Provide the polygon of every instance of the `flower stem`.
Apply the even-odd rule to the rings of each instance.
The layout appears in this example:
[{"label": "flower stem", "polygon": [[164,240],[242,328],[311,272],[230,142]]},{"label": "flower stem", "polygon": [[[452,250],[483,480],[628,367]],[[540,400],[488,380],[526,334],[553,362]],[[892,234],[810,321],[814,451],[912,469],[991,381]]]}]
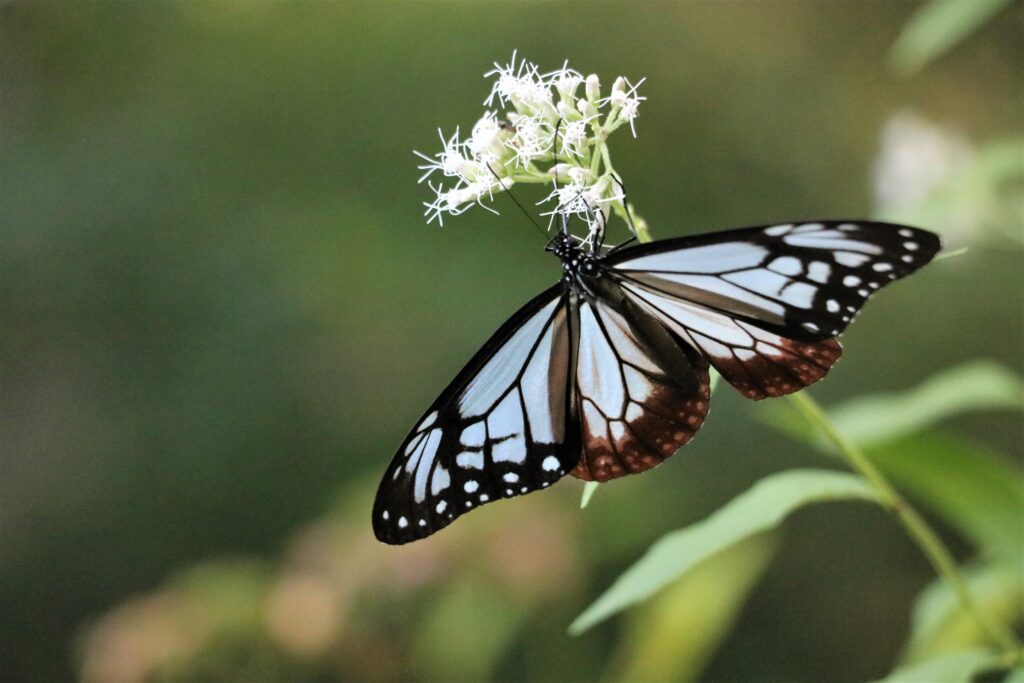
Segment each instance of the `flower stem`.
[{"label": "flower stem", "polygon": [[937,572],[956,595],[963,609],[990,638],[1008,653],[1016,653],[1020,647],[1012,633],[1002,624],[990,622],[978,608],[971,596],[952,556],[935,532],[918,512],[906,501],[858,446],[841,433],[822,408],[805,390],[788,396],[807,420],[815,426],[839,452],[851,468],[866,479],[875,490],[881,503],[894,514]]}]

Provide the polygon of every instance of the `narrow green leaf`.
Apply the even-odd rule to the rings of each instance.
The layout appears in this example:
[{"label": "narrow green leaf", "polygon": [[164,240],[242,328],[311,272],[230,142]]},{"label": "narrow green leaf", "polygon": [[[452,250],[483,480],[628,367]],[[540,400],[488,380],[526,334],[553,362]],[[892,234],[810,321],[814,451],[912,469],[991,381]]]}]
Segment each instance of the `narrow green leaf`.
[{"label": "narrow green leaf", "polygon": [[909,667],[898,669],[878,683],[970,683],[976,675],[984,671],[999,666],[1000,656],[988,650],[977,649],[957,652],[928,660]]},{"label": "narrow green leaf", "polygon": [[707,559],[745,539],[778,526],[788,514],[807,504],[833,500],[865,500],[878,502],[875,493],[861,478],[850,474],[820,470],[792,470],[764,478],[703,521],[666,535],[658,541],[602,595],[573,622],[569,629],[570,634],[579,634],[612,615],[648,598]]},{"label": "narrow green leaf", "polygon": [[[980,410],[1024,410],[1024,382],[1008,369],[992,362],[982,360],[968,363],[938,373],[913,389],[897,393],[880,393],[858,397],[829,408],[829,415],[839,430],[863,448],[869,449],[873,446],[913,434],[955,415]],[[768,424],[803,440],[824,446],[817,433],[799,414],[786,404],[765,405],[761,419]]]},{"label": "narrow green leaf", "polygon": [[965,246],[954,250],[944,250],[937,255],[933,260],[937,261],[959,257],[965,255],[971,250]]},{"label": "narrow green leaf", "polygon": [[947,52],[992,18],[1013,0],[933,0],[920,8],[908,22],[891,48],[889,58],[892,69],[904,75],[911,75]]},{"label": "narrow green leaf", "polygon": [[678,581],[667,587],[657,600],[650,601],[632,612],[625,632],[620,639],[612,668],[613,674],[605,679],[617,681],[691,681],[698,677],[724,637],[728,634],[746,599],[774,555],[778,533],[767,532],[750,537],[707,559]]},{"label": "narrow green leaf", "polygon": [[[1024,383],[1008,370],[992,363],[981,361],[962,365],[939,374],[915,388],[902,393],[860,397],[828,410],[838,429],[864,448],[869,457],[897,487],[910,493],[989,554],[1014,558],[1016,549],[1024,545],[1024,480],[1020,473],[987,448],[950,435],[919,434],[920,430],[960,412],[985,408],[1024,408]],[[831,447],[811,432],[804,419],[787,404],[766,407],[768,418],[760,418],[768,424],[831,453]]]},{"label": "narrow green leaf", "polygon": [[947,434],[925,434],[886,445],[868,452],[869,457],[898,488],[905,491],[963,534],[987,555],[1019,562],[1024,544],[1024,481],[1021,474],[988,449]]},{"label": "narrow green leaf", "polygon": [[[910,635],[902,660],[911,664],[967,648],[980,647],[990,644],[986,634],[980,629],[976,621],[962,611],[962,605],[947,583],[937,579],[922,591],[913,609]],[[986,565],[969,569],[964,572],[965,582],[976,606],[992,622],[1001,623],[1011,628],[1021,616],[1021,610],[1024,605],[1024,577],[1018,569],[1001,566]]]},{"label": "narrow green leaf", "polygon": [[1001,366],[987,361],[977,361],[952,368],[934,376],[913,389],[897,394],[884,394],[859,397],[832,408],[828,411],[839,430],[864,448],[912,434],[955,414],[978,410],[1024,409],[1024,383],[1013,373]]}]

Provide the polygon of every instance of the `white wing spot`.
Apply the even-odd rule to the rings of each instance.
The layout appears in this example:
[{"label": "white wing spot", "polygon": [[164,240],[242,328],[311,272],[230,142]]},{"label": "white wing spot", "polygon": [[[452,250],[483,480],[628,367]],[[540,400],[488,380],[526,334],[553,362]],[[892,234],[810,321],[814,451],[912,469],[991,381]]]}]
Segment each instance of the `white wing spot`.
[{"label": "white wing spot", "polygon": [[872,269],[877,272],[886,272],[892,270],[893,267],[892,264],[885,262],[878,262],[872,265]]},{"label": "white wing spot", "polygon": [[802,265],[799,259],[791,256],[784,256],[775,259],[767,266],[774,272],[789,276],[798,275],[802,272]]},{"label": "white wing spot", "polygon": [[824,225],[820,223],[810,223],[808,224],[804,224],[798,227],[793,231],[795,234],[800,233],[804,233],[813,232],[823,229]]},{"label": "white wing spot", "polygon": [[426,429],[432,425],[435,421],[438,415],[438,411],[433,411],[424,418],[417,428],[417,431],[421,431]]},{"label": "white wing spot", "polygon": [[862,288],[858,290],[858,294],[861,296],[866,298],[870,293],[867,289]]},{"label": "white wing spot", "polygon": [[840,306],[837,301],[833,300],[834,299],[829,299],[826,303],[826,307],[829,313],[836,313],[840,310]]},{"label": "white wing spot", "polygon": [[420,519],[418,522],[419,526],[422,527],[426,527],[426,523],[427,524],[425,519]]},{"label": "white wing spot", "polygon": [[860,266],[870,260],[870,257],[859,253],[848,251],[836,251],[833,256],[836,262],[842,265],[855,268]]},{"label": "white wing spot", "polygon": [[469,426],[464,429],[460,437],[460,441],[464,446],[471,447],[480,447],[485,443],[486,433],[484,422],[480,421]]},{"label": "white wing spot", "polygon": [[482,494],[478,497],[481,503],[489,501],[489,496],[486,494]]},{"label": "white wing spot", "polygon": [[831,271],[830,266],[826,263],[815,261],[810,264],[809,268],[808,277],[813,281],[824,284],[828,281]]},{"label": "white wing spot", "polygon": [[861,283],[861,279],[854,275],[848,275],[844,277],[843,282],[844,285],[850,287],[855,287]]},{"label": "white wing spot", "polygon": [[514,491],[510,488],[506,488],[505,492],[507,496],[511,496],[514,495]]},{"label": "white wing spot", "polygon": [[915,251],[920,247],[916,242],[908,241],[903,243],[903,247],[909,251]]},{"label": "white wing spot", "polygon": [[764,233],[770,236],[779,236],[783,235],[787,233],[794,228],[793,224],[786,224],[784,225],[778,225],[767,228],[764,231]]},{"label": "white wing spot", "polygon": [[559,462],[557,458],[552,455],[548,455],[542,462],[542,468],[546,471],[557,471],[559,468]]},{"label": "white wing spot", "polygon": [[907,254],[908,255],[903,255],[901,258],[902,261],[906,263],[910,263],[913,261],[913,257],[911,255]]},{"label": "white wing spot", "polygon": [[447,502],[443,500],[438,502],[435,508],[436,512],[439,514],[443,513],[447,507]]},{"label": "white wing spot", "polygon": [[519,475],[513,472],[508,472],[503,477],[504,481],[511,483],[516,483],[519,479]]},{"label": "white wing spot", "polygon": [[472,493],[476,491],[479,487],[479,483],[474,480],[469,480],[465,482],[464,487],[465,492]]},{"label": "white wing spot", "polygon": [[389,519],[390,515],[389,516],[389,511],[385,510],[384,510],[382,514],[382,519],[386,521]]},{"label": "white wing spot", "polygon": [[[527,493],[528,491],[528,487],[524,486],[520,489],[521,494],[522,493]],[[548,484],[543,482],[542,486],[546,487]]]},{"label": "white wing spot", "polygon": [[406,528],[408,525],[408,521],[405,516],[401,516],[398,520],[398,524],[399,528]]},{"label": "white wing spot", "polygon": [[911,230],[907,229],[901,229],[897,232],[902,236],[908,238],[913,237],[913,233]]},{"label": "white wing spot", "polygon": [[809,322],[803,323],[802,327],[811,332],[818,332],[820,328],[816,324]]},{"label": "white wing spot", "polygon": [[483,469],[484,465],[484,456],[482,452],[460,452],[456,457],[456,462],[458,466],[464,468]]},{"label": "white wing spot", "polygon": [[431,494],[436,496],[442,491],[448,488],[451,482],[449,472],[444,468],[438,465],[431,482]]}]

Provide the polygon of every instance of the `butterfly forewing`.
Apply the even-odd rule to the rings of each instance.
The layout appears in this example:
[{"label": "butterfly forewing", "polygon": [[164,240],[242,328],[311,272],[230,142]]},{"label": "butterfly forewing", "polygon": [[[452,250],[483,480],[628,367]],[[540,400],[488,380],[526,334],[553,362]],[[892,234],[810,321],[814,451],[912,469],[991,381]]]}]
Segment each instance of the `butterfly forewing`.
[{"label": "butterfly forewing", "polygon": [[936,235],[916,228],[871,222],[813,222],[759,227],[660,241],[624,250],[608,260],[617,274],[672,298],[688,301],[737,319],[750,321],[783,337],[812,341],[835,337],[841,333],[872,294],[894,280],[904,277],[931,260],[941,247]]},{"label": "butterfly forewing", "polygon": [[725,379],[748,397],[756,399],[792,393],[821,379],[841,355],[841,347],[836,339],[874,292],[929,262],[941,246],[936,235],[913,228],[878,223],[818,222],[761,227],[662,241],[625,250],[611,259],[613,276],[619,280],[628,297],[668,327],[680,339],[706,356]]},{"label": "butterfly forewing", "polygon": [[390,543],[404,543],[427,536],[479,505],[547,487],[574,467],[579,457],[578,431],[574,428],[571,385],[576,334],[567,295],[560,285],[535,298],[498,331],[427,412],[400,447],[379,488],[374,507],[373,526],[378,539]]}]

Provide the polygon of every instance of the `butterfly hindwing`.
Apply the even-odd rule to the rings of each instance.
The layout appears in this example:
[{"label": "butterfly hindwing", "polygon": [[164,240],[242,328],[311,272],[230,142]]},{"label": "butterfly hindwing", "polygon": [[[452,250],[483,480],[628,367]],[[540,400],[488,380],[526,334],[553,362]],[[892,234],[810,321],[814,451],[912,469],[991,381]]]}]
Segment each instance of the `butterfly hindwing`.
[{"label": "butterfly hindwing", "polygon": [[571,387],[576,333],[563,287],[559,285],[541,294],[515,314],[485,345],[435,402],[399,448],[380,485],[373,511],[374,532],[380,540],[394,544],[405,543],[430,535],[464,513],[489,502],[546,487],[574,468],[580,454]]},{"label": "butterfly hindwing", "polygon": [[655,322],[653,328],[645,326],[647,315],[631,305],[613,305],[606,299],[588,299],[579,304],[580,345],[576,379],[577,402],[580,413],[582,455],[572,474],[580,479],[602,481],[647,470],[659,464],[690,440],[703,423],[709,408],[710,389],[707,361],[698,354],[677,344]]}]

